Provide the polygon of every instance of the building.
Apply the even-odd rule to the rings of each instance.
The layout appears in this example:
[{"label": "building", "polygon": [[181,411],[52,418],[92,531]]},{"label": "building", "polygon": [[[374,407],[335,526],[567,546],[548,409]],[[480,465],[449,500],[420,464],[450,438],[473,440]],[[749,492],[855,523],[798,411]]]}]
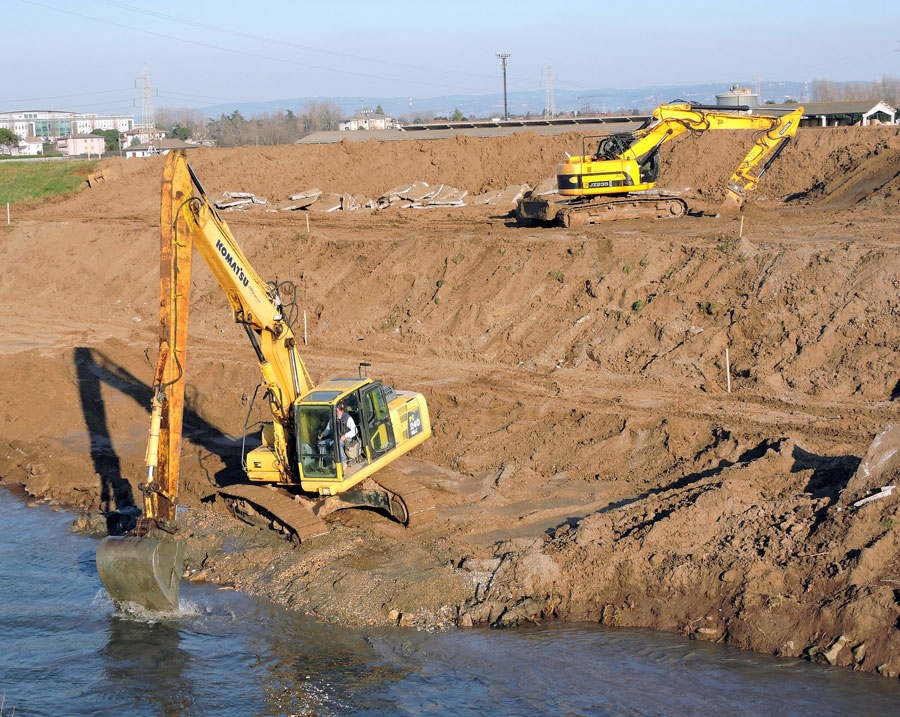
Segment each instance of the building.
[{"label": "building", "polygon": [[[831,127],[856,125],[863,126],[897,123],[897,110],[883,101],[872,99],[866,100],[800,103],[804,108],[803,118],[806,125],[811,126]],[[792,111],[797,105],[773,104],[759,104],[758,94],[734,84],[727,93],[716,94],[716,104],[724,109],[740,106],[748,106],[751,112],[783,112]]]},{"label": "building", "polygon": [[28,137],[23,140],[21,140],[18,149],[19,155],[26,156],[35,156],[43,154],[44,141],[42,139],[34,137]]},{"label": "building", "polygon": [[[868,126],[898,123],[897,112],[895,108],[880,100],[859,100],[857,101],[845,101],[802,103],[804,109],[802,125],[811,127]],[[795,109],[797,105],[784,105],[766,104],[755,108],[762,113],[788,112]]]},{"label": "building", "polygon": [[151,142],[131,145],[125,149],[125,158],[131,158],[146,157],[161,154],[168,154],[170,151],[178,149],[188,149],[195,148],[197,145],[188,144],[178,139],[161,139]]},{"label": "building", "polygon": [[106,142],[104,136],[89,134],[80,134],[58,139],[56,143],[57,149],[62,156],[70,157],[84,155],[90,156],[91,155],[101,155],[105,152]]},{"label": "building", "polygon": [[383,115],[369,114],[363,114],[344,121],[339,124],[339,131],[378,130],[392,129],[394,126],[394,118]]},{"label": "building", "polygon": [[139,125],[124,133],[123,147],[130,147],[158,142],[166,138],[166,131],[153,128],[148,128],[142,125]]},{"label": "building", "polygon": [[827,102],[804,103],[804,118],[815,124],[823,127],[834,126],[893,124],[897,123],[897,109],[882,101],[870,100]]},{"label": "building", "polygon": [[27,110],[14,112],[0,112],[0,128],[5,128],[15,132],[21,139],[38,138],[48,141],[79,135],[87,135],[96,130],[116,130],[122,134],[134,128],[134,117],[125,115],[110,115],[84,114],[61,111],[37,110]]}]

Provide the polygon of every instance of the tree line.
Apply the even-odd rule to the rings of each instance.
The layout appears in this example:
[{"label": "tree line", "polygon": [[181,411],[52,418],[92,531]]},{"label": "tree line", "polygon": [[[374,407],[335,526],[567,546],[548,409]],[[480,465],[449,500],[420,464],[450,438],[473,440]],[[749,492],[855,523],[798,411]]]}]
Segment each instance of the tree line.
[{"label": "tree line", "polygon": [[[178,139],[208,140],[220,147],[231,147],[245,145],[272,145],[293,143],[311,132],[338,130],[345,114],[334,101],[308,103],[299,114],[289,110],[245,117],[237,110],[214,119],[207,119],[199,110],[185,109],[158,109],[155,114],[157,126]],[[881,100],[896,108],[900,108],[900,78],[887,76],[875,82],[834,82],[826,80],[813,80],[810,85],[808,102],[827,102],[861,100]],[[454,120],[465,119],[458,109],[449,119]],[[420,122],[422,118],[403,118],[407,121]],[[375,114],[383,114],[379,106]]]},{"label": "tree line", "polygon": [[160,109],[155,112],[156,126],[169,132],[172,137],[181,139],[208,140],[220,147],[232,147],[246,145],[272,145],[292,143],[312,132],[338,130],[344,116],[337,103],[329,101],[308,104],[301,113],[297,114],[290,110],[262,114],[258,116],[245,117],[238,109],[228,114],[223,113],[217,119],[207,119],[199,110],[185,109]]},{"label": "tree line", "polygon": [[813,80],[811,84],[809,102],[829,102],[863,100],[880,100],[895,108],[900,110],[900,78],[896,77],[885,76],[880,80],[873,82],[835,82],[824,80]]}]

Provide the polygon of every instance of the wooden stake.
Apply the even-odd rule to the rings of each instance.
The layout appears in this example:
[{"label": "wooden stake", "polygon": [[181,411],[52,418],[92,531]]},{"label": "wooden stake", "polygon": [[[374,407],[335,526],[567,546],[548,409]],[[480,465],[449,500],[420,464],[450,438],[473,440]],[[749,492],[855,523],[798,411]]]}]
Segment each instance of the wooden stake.
[{"label": "wooden stake", "polygon": [[307,314],[305,310],[304,311],[303,315],[304,327],[304,337],[303,341],[304,345],[307,345]]},{"label": "wooden stake", "polygon": [[309,221],[309,215],[307,212],[306,217],[306,225],[307,235],[309,235],[310,228]]},{"label": "wooden stake", "polygon": [[743,238],[742,237],[743,226],[744,218],[742,214],[740,221],[739,238]]},{"label": "wooden stake", "polygon": [[729,351],[728,347],[725,350],[726,371],[727,379],[727,392],[730,393],[731,391],[730,366]]}]

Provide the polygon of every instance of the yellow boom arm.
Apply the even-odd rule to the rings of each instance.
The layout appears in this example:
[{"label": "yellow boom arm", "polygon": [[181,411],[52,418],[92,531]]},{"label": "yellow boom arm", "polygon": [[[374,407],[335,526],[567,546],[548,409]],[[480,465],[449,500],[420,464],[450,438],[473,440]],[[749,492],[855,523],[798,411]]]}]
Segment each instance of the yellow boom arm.
[{"label": "yellow boom arm", "polygon": [[171,152],[168,157],[162,180],[160,291],[160,352],[154,386],[150,436],[147,449],[148,483],[144,488],[144,518],[173,520],[178,489],[178,474],[184,399],[184,382],[192,249],[196,248],[223,290],[230,304],[235,321],[243,325],[256,353],[273,417],[271,445],[282,475],[291,476],[287,436],[292,404],[297,398],[309,392],[314,385],[298,352],[292,331],[282,314],[282,302],[276,287],[263,281],[248,261],[227,226],[218,215],[189,166],[183,152]]},{"label": "yellow boom arm", "polygon": [[[781,116],[730,111],[691,103],[670,103],[656,108],[647,123],[633,133],[618,133],[602,138],[595,154],[571,157],[557,168],[559,194],[566,196],[592,196],[608,194],[624,194],[652,189],[655,185],[658,173],[658,152],[662,145],[686,132],[704,132],[708,130],[753,130],[757,132],[753,146],[729,180],[727,188],[731,199],[741,203],[745,192],[755,188],[760,178],[796,133],[803,111],[802,106]],[[755,171],[761,164],[763,169]]]}]

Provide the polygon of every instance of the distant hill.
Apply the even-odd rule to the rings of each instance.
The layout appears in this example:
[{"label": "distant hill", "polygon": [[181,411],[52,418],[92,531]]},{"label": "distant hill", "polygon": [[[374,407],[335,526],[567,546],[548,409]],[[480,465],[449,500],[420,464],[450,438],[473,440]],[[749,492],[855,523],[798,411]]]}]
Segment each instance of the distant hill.
[{"label": "distant hill", "polygon": [[[393,97],[310,97],[210,106],[199,109],[208,117],[215,118],[238,110],[245,117],[290,110],[299,114],[311,103],[335,102],[349,118],[363,109],[373,110],[380,105],[386,114],[397,118],[413,116],[433,117],[438,116],[448,117],[458,109],[467,117],[501,117],[505,111],[502,91],[495,94],[481,95],[451,95],[427,98]],[[625,114],[632,112],[648,112],[661,103],[679,99],[714,105],[716,96],[729,90],[731,86],[722,82],[693,85],[650,86],[630,89],[604,88],[584,91],[554,90],[554,99],[557,113],[579,112]],[[807,83],[790,81],[776,82],[760,82],[758,87],[761,104],[769,101],[780,104],[789,99],[806,101]],[[541,89],[530,92],[510,92],[506,98],[510,116],[543,115],[546,102],[546,91]],[[734,83],[756,91],[756,83]]]}]

